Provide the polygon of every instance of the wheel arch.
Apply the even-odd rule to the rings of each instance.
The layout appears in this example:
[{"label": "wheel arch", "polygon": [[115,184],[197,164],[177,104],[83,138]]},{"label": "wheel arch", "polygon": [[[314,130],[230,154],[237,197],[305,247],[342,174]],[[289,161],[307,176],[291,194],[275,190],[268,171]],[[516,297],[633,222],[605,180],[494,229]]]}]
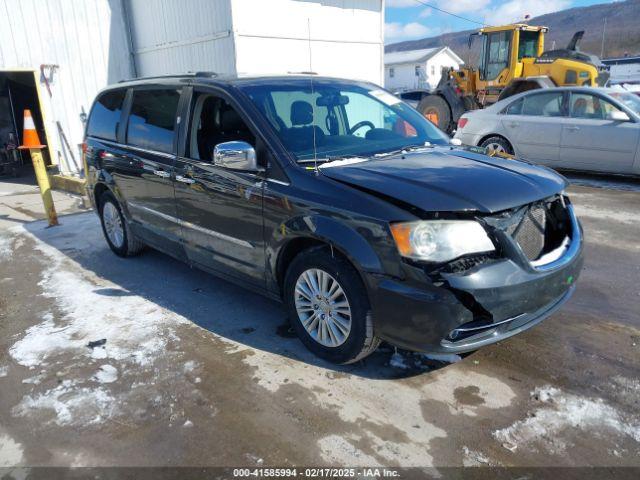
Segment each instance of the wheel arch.
[{"label": "wheel arch", "polygon": [[[281,293],[287,269],[295,257],[304,251],[314,248],[326,247],[349,262],[358,273],[366,289],[368,285],[363,275],[363,271],[383,273],[382,261],[366,239],[352,228],[335,219],[321,216],[311,217],[306,216],[304,222],[292,220],[285,224],[286,236],[276,240],[278,247],[275,253],[272,269],[277,287]],[[303,224],[306,228],[291,231],[286,227]]]},{"label": "wheel arch", "polygon": [[496,133],[492,133],[490,134],[484,135],[478,142],[477,146],[479,146],[485,141],[489,139],[489,138],[496,137],[500,138],[504,140],[510,145],[512,150],[515,152],[515,150],[514,143],[505,136],[506,135]]}]

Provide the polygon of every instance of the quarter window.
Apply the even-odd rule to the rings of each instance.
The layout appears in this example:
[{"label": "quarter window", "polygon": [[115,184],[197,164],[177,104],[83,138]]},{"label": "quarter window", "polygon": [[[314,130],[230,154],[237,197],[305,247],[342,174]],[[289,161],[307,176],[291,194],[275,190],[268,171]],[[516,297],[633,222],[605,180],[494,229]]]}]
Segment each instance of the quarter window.
[{"label": "quarter window", "polygon": [[135,90],[127,130],[127,143],[131,145],[146,148],[157,151],[169,153],[173,152],[173,143],[175,131],[176,114],[181,91],[176,89],[156,90]]},{"label": "quarter window", "polygon": [[101,95],[96,101],[94,105],[88,122],[87,135],[109,140],[115,141],[117,136],[117,130],[120,120],[122,106],[126,92],[125,90],[108,91]]}]

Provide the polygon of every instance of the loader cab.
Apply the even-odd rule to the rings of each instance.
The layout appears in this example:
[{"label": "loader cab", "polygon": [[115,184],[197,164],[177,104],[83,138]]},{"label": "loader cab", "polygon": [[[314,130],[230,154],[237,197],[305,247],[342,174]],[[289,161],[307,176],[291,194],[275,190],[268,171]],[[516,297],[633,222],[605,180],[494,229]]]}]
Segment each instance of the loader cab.
[{"label": "loader cab", "polygon": [[478,74],[479,85],[494,87],[504,87],[513,79],[521,76],[525,59],[536,59],[544,49],[544,33],[547,27],[534,27],[523,24],[515,24],[501,27],[489,27],[481,29],[477,34],[481,40]]}]

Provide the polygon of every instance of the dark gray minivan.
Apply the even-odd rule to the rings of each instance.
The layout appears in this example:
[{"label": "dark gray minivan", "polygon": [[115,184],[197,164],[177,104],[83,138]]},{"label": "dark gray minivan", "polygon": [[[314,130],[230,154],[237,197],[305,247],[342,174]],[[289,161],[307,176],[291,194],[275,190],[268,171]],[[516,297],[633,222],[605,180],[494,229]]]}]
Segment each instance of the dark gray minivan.
[{"label": "dark gray minivan", "polygon": [[116,254],[125,257],[139,253],[145,245],[284,302],[293,327],[308,348],[329,362],[348,363],[365,357],[383,341],[417,351],[458,353],[470,351],[527,330],[549,316],[571,296],[582,265],[582,230],[565,191],[566,181],[551,170],[516,161],[493,158],[452,145],[448,137],[406,104],[374,84],[308,75],[240,78],[200,74],[142,79],[118,84],[99,93],[88,119],[85,146],[89,194],[100,217],[106,240]]}]

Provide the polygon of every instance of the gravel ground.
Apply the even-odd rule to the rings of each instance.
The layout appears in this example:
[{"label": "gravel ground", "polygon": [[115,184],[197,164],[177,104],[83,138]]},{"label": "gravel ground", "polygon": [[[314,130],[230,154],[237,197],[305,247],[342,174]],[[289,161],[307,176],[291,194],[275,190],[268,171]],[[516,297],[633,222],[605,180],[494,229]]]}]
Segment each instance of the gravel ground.
[{"label": "gravel ground", "polygon": [[383,347],[367,360],[349,367],[336,367],[317,360],[289,333],[282,306],[152,251],[131,259],[119,259],[108,250],[93,212],[80,212],[77,198],[58,195],[61,226],[47,229],[40,218],[38,198],[28,186],[1,186],[0,195],[0,467],[44,465],[56,466],[363,465],[428,466],[496,465],[501,466],[640,466],[640,191],[603,185],[571,187],[570,192],[586,231],[586,264],[575,295],[558,313],[530,331],[452,363]]}]

